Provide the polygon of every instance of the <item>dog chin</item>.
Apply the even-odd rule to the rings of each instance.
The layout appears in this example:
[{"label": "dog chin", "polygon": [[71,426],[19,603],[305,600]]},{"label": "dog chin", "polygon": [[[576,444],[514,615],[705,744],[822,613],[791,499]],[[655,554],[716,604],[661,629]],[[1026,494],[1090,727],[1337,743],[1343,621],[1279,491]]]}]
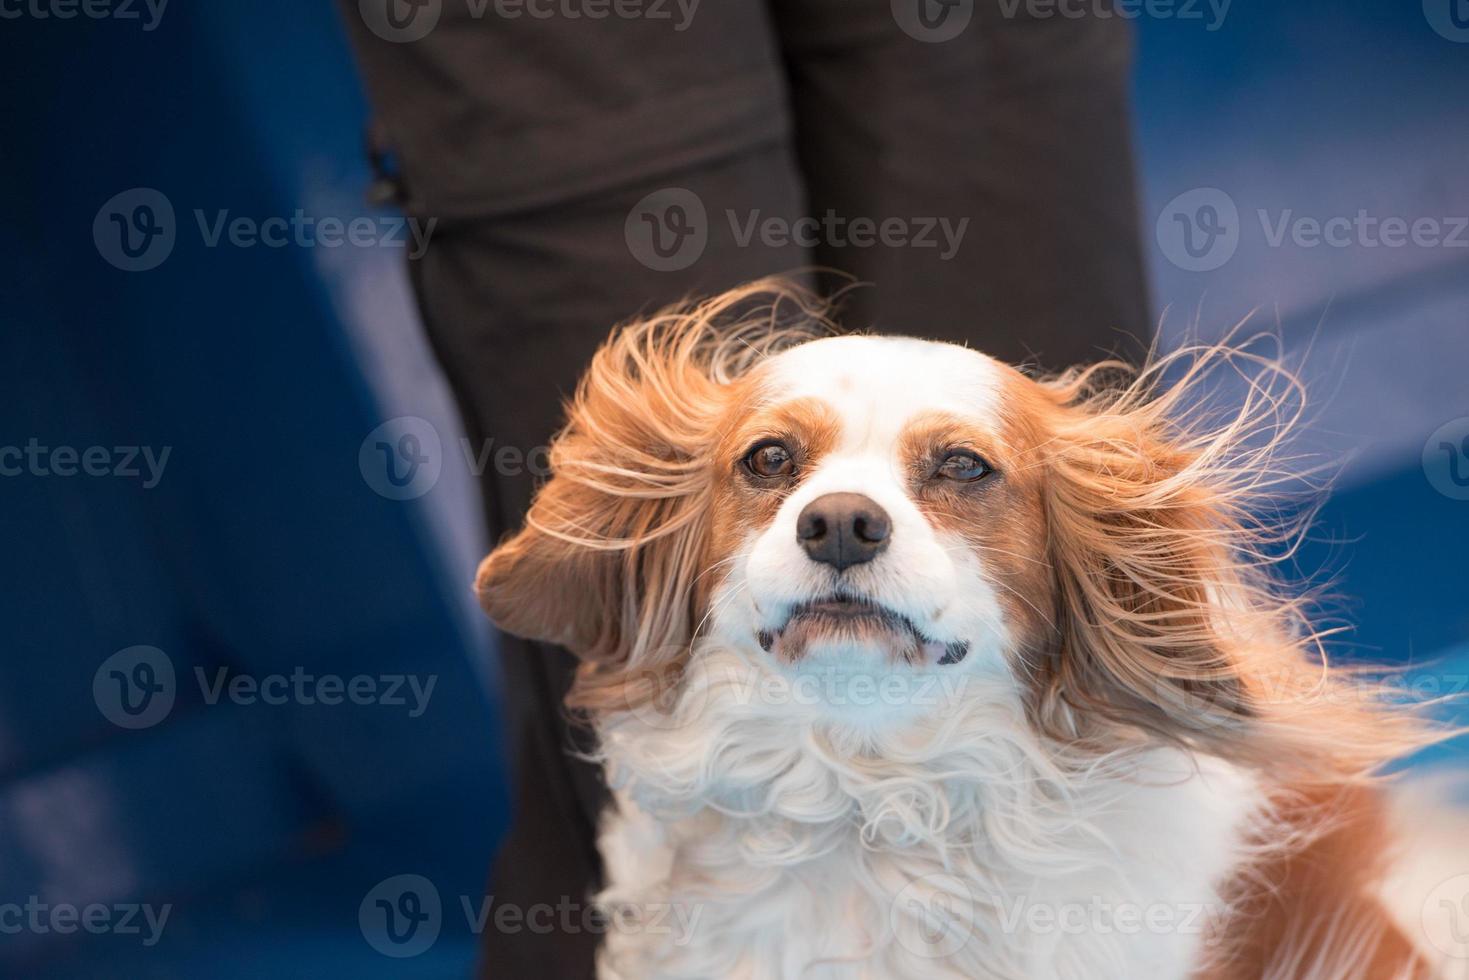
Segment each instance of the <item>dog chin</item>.
[{"label": "dog chin", "polygon": [[835,597],[830,599],[802,603],[795,607],[786,622],[778,628],[758,631],[757,637],[760,647],[781,663],[811,666],[820,663],[929,667],[955,665],[968,654],[968,641],[944,641],[933,638],[904,616],[864,600]]},{"label": "dog chin", "polygon": [[880,666],[933,662],[926,654],[925,643],[915,636],[887,628],[827,624],[802,620],[789,625],[772,639],[768,650],[777,660],[794,665],[843,664]]}]

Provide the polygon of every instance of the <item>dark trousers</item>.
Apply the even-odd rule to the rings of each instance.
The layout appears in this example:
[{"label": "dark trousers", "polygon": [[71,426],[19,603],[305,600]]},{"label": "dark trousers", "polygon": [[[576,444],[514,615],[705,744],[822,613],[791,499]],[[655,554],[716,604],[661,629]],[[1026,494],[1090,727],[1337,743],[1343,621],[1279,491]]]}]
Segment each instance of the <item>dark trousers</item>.
[{"label": "dark trousers", "polygon": [[[1135,354],[1150,325],[1138,236],[1127,95],[1132,38],[1122,19],[1035,17],[1001,0],[770,0],[703,0],[688,19],[675,0],[633,8],[571,0],[535,8],[456,0],[380,0],[398,16],[387,24],[357,0],[341,2],[382,131],[399,161],[403,205],[410,215],[439,220],[431,245],[412,270],[425,323],[461,406],[469,437],[531,450],[545,445],[582,367],[613,324],[689,294],[710,293],[772,272],[831,269],[866,284],[846,294],[842,324],[958,341],[1011,361],[1058,367],[1121,347]],[[506,638],[502,646],[507,722],[515,754],[517,808],[490,885],[497,904],[584,904],[600,873],[593,833],[604,793],[597,772],[567,756],[578,738],[560,707],[573,663],[564,651]],[[596,941],[577,914],[577,929],[484,934],[483,975],[500,979],[589,977]],[[533,489],[531,478],[489,475],[483,490],[493,537],[517,527]],[[425,36],[413,19],[438,9],[438,21]],[[847,280],[817,270],[811,274],[825,289]]]}]

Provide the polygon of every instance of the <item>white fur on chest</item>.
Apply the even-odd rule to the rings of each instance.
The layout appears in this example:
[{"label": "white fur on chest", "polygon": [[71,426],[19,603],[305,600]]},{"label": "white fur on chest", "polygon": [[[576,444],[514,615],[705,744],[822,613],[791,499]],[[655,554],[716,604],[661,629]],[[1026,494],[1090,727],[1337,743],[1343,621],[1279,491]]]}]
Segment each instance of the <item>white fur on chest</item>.
[{"label": "white fur on chest", "polygon": [[[1243,858],[1248,821],[1261,809],[1261,794],[1248,776],[1212,759],[1195,766],[1179,754],[1155,752],[1144,760],[1102,760],[1083,772],[1031,735],[1004,665],[977,663],[938,677],[926,692],[908,676],[898,702],[831,711],[832,686],[784,687],[765,667],[737,652],[700,650],[671,716],[625,715],[603,725],[603,756],[617,796],[600,838],[608,884],[599,899],[615,913],[598,968],[604,980],[671,978],[1080,978],[1181,979],[1197,968],[1208,931],[1223,913],[1217,889]],[[848,719],[883,716],[878,728]]]}]

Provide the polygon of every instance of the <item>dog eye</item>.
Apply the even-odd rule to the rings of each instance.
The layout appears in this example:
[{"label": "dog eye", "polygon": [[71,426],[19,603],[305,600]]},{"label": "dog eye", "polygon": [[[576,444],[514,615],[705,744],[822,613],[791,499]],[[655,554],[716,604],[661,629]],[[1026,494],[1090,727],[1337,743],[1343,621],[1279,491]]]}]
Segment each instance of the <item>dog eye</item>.
[{"label": "dog eye", "polygon": [[794,460],[788,448],[779,442],[771,442],[758,445],[749,452],[744,460],[744,464],[751,473],[762,478],[772,478],[791,475],[794,468]]},{"label": "dog eye", "polygon": [[970,451],[956,450],[948,453],[940,464],[934,475],[942,478],[962,482],[975,482],[989,475],[994,470],[985,460]]}]

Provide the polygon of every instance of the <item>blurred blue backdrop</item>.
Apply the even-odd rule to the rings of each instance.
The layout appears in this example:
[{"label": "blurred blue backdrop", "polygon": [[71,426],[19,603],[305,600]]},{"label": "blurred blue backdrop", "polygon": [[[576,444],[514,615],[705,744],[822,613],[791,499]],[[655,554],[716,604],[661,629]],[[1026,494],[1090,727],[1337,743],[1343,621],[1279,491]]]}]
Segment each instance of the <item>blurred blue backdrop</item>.
[{"label": "blurred blue backdrop", "polygon": [[[508,807],[489,636],[467,596],[471,568],[483,549],[471,473],[459,460],[452,406],[417,330],[400,247],[210,247],[192,215],[371,217],[361,139],[368,113],[333,5],[261,0],[251,4],[169,5],[155,25],[139,3],[140,20],[24,17],[0,20],[0,78],[9,94],[5,130],[0,442],[46,460],[0,479],[6,648],[0,662],[0,908],[144,904],[169,916],[157,943],[141,913],[134,932],[0,926],[0,975],[78,977],[461,976],[474,960],[473,915]],[[1444,1],[1236,0],[1223,18],[1141,17],[1136,109],[1152,282],[1166,337],[1218,334],[1250,313],[1301,352],[1319,395],[1310,440],[1323,453],[1353,452],[1301,567],[1334,569],[1358,627],[1350,642],[1375,658],[1426,665],[1441,694],[1469,669],[1465,544],[1469,537],[1469,463],[1443,447],[1469,445],[1469,235],[1469,113],[1469,13]],[[136,187],[160,190],[177,213],[177,239],[166,261],[145,275],[119,270],[95,243],[92,226],[105,202]],[[444,905],[437,941],[411,959],[383,956],[358,918],[377,883],[403,873],[428,877]],[[380,423],[406,414],[427,420],[446,444],[432,491],[407,501],[366,471]],[[380,695],[399,677],[404,703],[270,704],[208,693],[218,674],[370,677]],[[58,475],[81,462],[49,453],[54,447],[95,448],[96,477]],[[158,700],[132,716],[123,679],[149,682]],[[1335,219],[1336,241],[1316,242],[1309,222]],[[1392,246],[1385,218],[1403,219],[1410,240]]]}]

